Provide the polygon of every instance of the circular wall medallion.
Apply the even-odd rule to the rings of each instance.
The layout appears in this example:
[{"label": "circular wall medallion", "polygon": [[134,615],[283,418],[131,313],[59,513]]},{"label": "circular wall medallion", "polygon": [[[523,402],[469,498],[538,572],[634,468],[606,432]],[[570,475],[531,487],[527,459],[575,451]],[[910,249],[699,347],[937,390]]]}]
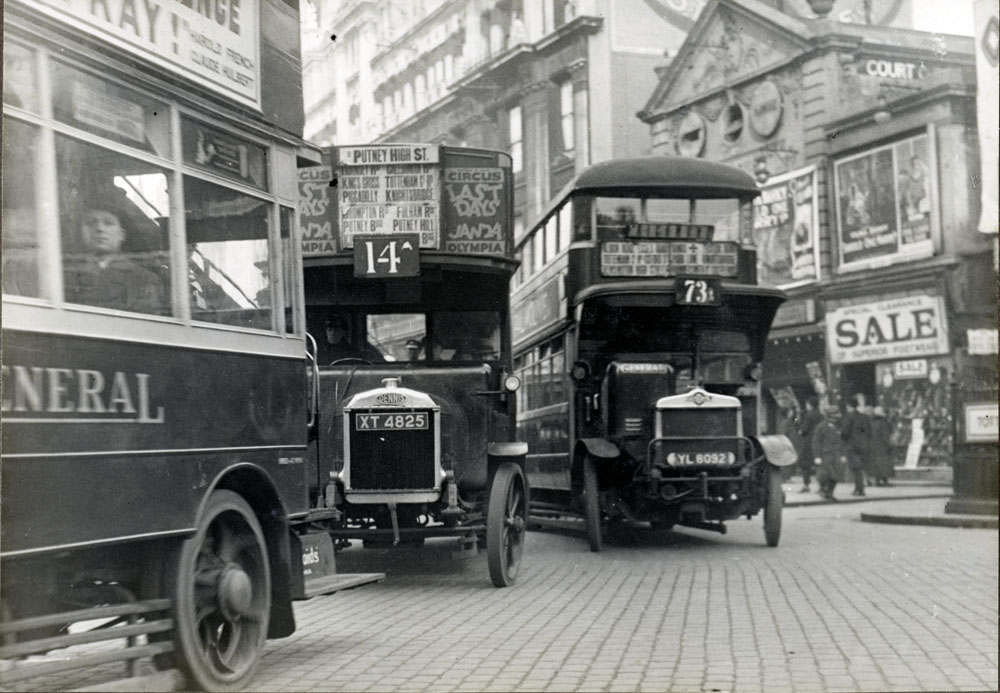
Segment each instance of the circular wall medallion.
[{"label": "circular wall medallion", "polygon": [[705,123],[703,118],[695,112],[689,111],[682,120],[679,127],[676,147],[679,154],[683,156],[698,157],[703,153],[705,145]]},{"label": "circular wall medallion", "polygon": [[744,126],[744,110],[741,105],[734,103],[725,108],[723,113],[722,126],[722,131],[723,137],[726,141],[731,142],[737,141],[742,133]]},{"label": "circular wall medallion", "polygon": [[759,84],[754,92],[750,105],[750,124],[755,133],[764,138],[770,137],[777,129],[780,122],[783,110],[782,96],[779,89],[775,83],[770,81],[764,81]]}]

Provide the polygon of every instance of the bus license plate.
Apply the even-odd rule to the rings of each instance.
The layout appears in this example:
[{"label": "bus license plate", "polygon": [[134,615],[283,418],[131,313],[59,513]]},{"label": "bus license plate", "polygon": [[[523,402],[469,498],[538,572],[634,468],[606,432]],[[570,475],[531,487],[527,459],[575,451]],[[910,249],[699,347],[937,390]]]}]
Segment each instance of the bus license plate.
[{"label": "bus license plate", "polygon": [[356,414],[355,421],[355,431],[408,430],[420,430],[428,428],[428,412],[413,412],[411,413],[386,413]]},{"label": "bus license plate", "polygon": [[689,452],[685,453],[668,453],[667,458],[668,464],[675,466],[708,465],[731,465],[735,463],[735,455],[731,452]]}]

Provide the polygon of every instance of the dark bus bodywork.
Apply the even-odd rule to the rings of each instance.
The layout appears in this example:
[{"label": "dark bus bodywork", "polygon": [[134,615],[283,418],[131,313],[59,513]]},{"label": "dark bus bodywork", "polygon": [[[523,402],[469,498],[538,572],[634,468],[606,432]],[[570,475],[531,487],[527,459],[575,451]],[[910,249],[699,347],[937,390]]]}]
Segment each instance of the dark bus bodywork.
[{"label": "dark bus bodywork", "polygon": [[[531,316],[515,336],[516,371],[525,383],[518,425],[529,446],[528,472],[532,490],[532,518],[543,523],[573,511],[584,518],[592,551],[601,549],[603,526],[670,527],[676,524],[724,532],[724,521],[765,511],[766,539],[771,546],[778,543],[782,500],[780,466],[796,461],[787,438],[761,435],[760,368],[769,325],[784,297],[782,291],[756,285],[754,250],[746,243],[757,187],[749,176],[732,167],[691,159],[651,157],[602,163],[585,171],[557,198],[520,246],[522,258],[544,248],[544,262],[532,257],[536,272],[525,272],[514,292],[514,312]],[[543,234],[544,242],[533,244],[535,234]]]},{"label": "dark bus bodywork", "polygon": [[[430,167],[410,176],[405,166],[365,168],[364,176],[433,177],[429,210],[439,222],[438,237],[421,240],[414,271],[405,277],[365,274],[370,256],[357,261],[361,239],[351,248],[344,236],[350,168],[332,165],[338,188],[337,252],[306,258],[304,274],[308,330],[317,337],[317,430],[322,440],[309,464],[319,470],[315,483],[337,515],[332,535],[341,542],[359,538],[367,546],[421,545],[428,537],[457,537],[465,556],[485,544],[493,584],[504,587],[516,579],[523,547],[528,488],[523,471],[525,447],[516,442],[514,397],[517,381],[511,377],[509,279],[516,266],[512,258],[510,158],[504,153],[440,146]],[[327,320],[344,321],[351,357],[340,351],[324,357]],[[350,149],[360,153],[394,151],[392,145]],[[377,238],[391,244],[396,235],[388,233]],[[335,149],[331,159],[347,156]]]},{"label": "dark bus bodywork", "polygon": [[[234,690],[250,681],[267,639],[290,635],[296,629],[292,601],[382,579],[384,575],[337,575],[331,538],[313,529],[327,514],[310,494],[309,370],[301,287],[301,258],[296,221],[298,167],[316,163],[321,156],[277,116],[252,115],[207,92],[133,56],[95,27],[70,26],[75,5],[45,10],[13,0],[4,5],[2,467],[0,482],[0,650],[4,686],[25,687],[27,678],[117,660],[151,659],[175,687]],[[31,655],[103,641],[128,642],[128,646],[49,658],[38,664]],[[266,0],[247,10],[246,28],[287,7]],[[193,29],[209,20],[189,7],[174,8]],[[293,98],[275,110],[295,110]]]}]

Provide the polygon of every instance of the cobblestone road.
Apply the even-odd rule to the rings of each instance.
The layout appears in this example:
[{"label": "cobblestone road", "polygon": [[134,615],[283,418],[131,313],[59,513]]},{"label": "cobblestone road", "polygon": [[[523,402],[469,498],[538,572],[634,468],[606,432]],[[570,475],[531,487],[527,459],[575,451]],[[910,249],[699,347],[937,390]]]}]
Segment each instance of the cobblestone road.
[{"label": "cobblestone road", "polygon": [[[514,589],[497,590],[490,585],[484,555],[456,563],[449,559],[444,545],[397,553],[349,551],[342,555],[342,570],[387,570],[387,582],[298,606],[299,631],[289,639],[271,642],[252,689],[272,691],[538,691],[776,691],[996,690],[998,685],[998,535],[996,530],[878,525],[859,522],[859,506],[786,508],[784,537],[777,550],[764,547],[761,518],[731,523],[727,536],[684,530],[645,539],[638,546],[608,546],[602,554],[589,554],[581,537],[547,532],[531,532],[522,575]],[[910,502],[914,512],[941,505],[941,500],[887,502],[895,510]],[[869,503],[864,511],[877,511],[883,503]]]},{"label": "cobblestone road", "polygon": [[[514,588],[498,590],[489,583],[485,554],[458,562],[450,559],[451,542],[396,552],[349,550],[339,555],[341,571],[386,571],[386,582],[296,605],[299,630],[290,638],[269,642],[251,691],[837,691],[998,690],[998,532],[994,529],[966,529],[862,523],[859,514],[888,511],[914,516],[940,512],[945,500],[925,499],[785,508],[782,544],[773,550],[765,547],[761,518],[732,522],[727,536],[689,530],[648,535],[635,546],[607,545],[601,554],[590,554],[581,535],[530,532],[522,574]],[[64,690],[94,685],[120,674],[120,668],[105,667],[36,681],[34,690]]]}]

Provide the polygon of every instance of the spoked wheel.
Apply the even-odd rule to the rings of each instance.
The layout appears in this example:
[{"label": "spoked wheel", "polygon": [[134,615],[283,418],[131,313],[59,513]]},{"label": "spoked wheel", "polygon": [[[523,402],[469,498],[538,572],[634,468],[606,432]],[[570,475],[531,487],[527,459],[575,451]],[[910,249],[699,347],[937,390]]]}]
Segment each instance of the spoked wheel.
[{"label": "spoked wheel", "polygon": [[592,456],[586,455],[583,461],[583,501],[587,539],[592,553],[601,551],[603,544],[601,521],[600,499],[596,466]]},{"label": "spoked wheel", "polygon": [[266,545],[260,524],[249,505],[236,493],[223,490],[214,492],[209,498],[196,534],[182,544],[178,558],[175,585],[175,645],[178,664],[186,675],[190,686],[209,691],[238,690],[246,684],[256,668],[267,634],[270,609],[271,587]]},{"label": "spoked wheel", "polygon": [[520,567],[527,524],[527,500],[525,480],[518,467],[513,462],[505,462],[497,469],[490,490],[487,519],[486,546],[490,577],[495,587],[505,587],[514,583]]},{"label": "spoked wheel", "polygon": [[782,473],[780,468],[768,463],[767,478],[767,497],[764,512],[764,529],[767,546],[774,547],[778,545],[780,539],[782,524],[782,515],[784,500],[784,493],[782,487]]}]

